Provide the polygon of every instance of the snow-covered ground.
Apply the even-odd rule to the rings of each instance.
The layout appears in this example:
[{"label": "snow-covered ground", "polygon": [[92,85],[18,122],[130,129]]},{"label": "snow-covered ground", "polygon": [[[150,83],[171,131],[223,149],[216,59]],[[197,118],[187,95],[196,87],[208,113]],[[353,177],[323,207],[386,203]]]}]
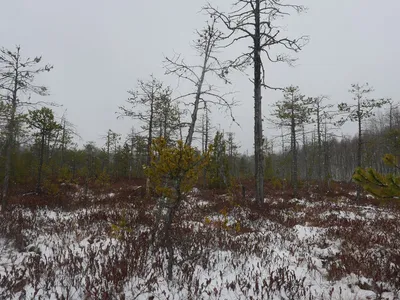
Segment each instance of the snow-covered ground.
[{"label": "snow-covered ground", "polygon": [[[188,199],[176,219],[176,262],[173,281],[166,281],[166,255],[161,248],[153,246],[152,233],[157,221],[153,216],[155,211],[131,202],[119,205],[97,203],[89,207],[67,211],[46,208],[31,210],[19,207],[3,219],[0,243],[0,299],[99,299],[400,299],[400,273],[400,213],[394,209],[371,206],[358,206],[345,198],[334,202],[299,199],[286,200],[287,206],[282,208],[283,199],[268,200],[262,211],[240,204],[227,204],[225,209],[213,209],[217,203],[202,198],[200,190],[196,190]],[[116,194],[107,194],[103,198],[119,198]]]}]

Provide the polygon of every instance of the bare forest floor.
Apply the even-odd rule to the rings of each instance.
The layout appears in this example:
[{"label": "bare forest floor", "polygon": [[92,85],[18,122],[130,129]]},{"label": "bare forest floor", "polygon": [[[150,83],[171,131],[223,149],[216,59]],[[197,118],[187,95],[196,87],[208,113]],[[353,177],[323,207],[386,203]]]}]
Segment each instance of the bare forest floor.
[{"label": "bare forest floor", "polygon": [[354,186],[335,183],[329,191],[319,191],[316,186],[303,187],[296,199],[287,189],[274,189],[267,184],[265,204],[259,206],[254,203],[251,182],[246,182],[247,197],[242,200],[240,188],[219,191],[194,188],[182,205],[175,219],[173,234],[176,257],[173,281],[166,281],[166,253],[157,242],[157,233],[162,224],[163,209],[159,208],[156,200],[143,200],[143,180],[113,184],[106,188],[90,188],[86,198],[82,186],[64,184],[57,196],[16,193],[11,199],[11,209],[0,214],[0,299],[396,299],[400,299],[400,204],[381,202],[365,195],[360,203],[355,203]]}]

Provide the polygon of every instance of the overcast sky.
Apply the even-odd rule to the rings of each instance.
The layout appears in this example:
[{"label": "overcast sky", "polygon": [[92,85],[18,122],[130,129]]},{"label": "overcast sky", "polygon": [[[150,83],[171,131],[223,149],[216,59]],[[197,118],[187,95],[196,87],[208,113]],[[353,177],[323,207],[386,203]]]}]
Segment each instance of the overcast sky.
[{"label": "overcast sky", "polygon": [[[93,141],[102,146],[101,138],[109,129],[126,135],[131,126],[139,126],[131,120],[117,120],[115,113],[128,97],[127,90],[134,88],[138,79],[147,79],[151,73],[170,86],[176,87],[176,78],[169,76],[165,77],[162,62],[165,55],[170,56],[179,53],[191,60],[195,51],[189,46],[195,37],[195,30],[201,28],[208,18],[199,10],[206,2],[202,0],[123,0],[73,0],[65,1],[43,0],[3,0],[1,4],[0,33],[0,46],[12,49],[17,45],[21,45],[23,56],[43,55],[43,61],[54,65],[54,70],[40,78],[40,82],[50,87],[51,95],[46,100],[56,102],[64,106],[55,110],[60,117],[66,109],[68,119],[75,125],[84,142]],[[334,104],[352,99],[348,91],[351,83],[368,81],[375,89],[374,95],[378,97],[390,97],[397,101],[399,95],[400,61],[399,19],[400,0],[383,0],[378,2],[370,0],[292,0],[308,7],[308,11],[300,16],[292,16],[282,21],[289,36],[309,35],[311,41],[298,56],[297,66],[293,68],[280,64],[266,64],[267,80],[271,85],[280,86],[297,85],[306,96],[328,95]],[[235,75],[232,90],[238,91],[234,98],[242,103],[233,111],[241,127],[231,123],[226,115],[213,114],[213,123],[226,131],[234,131],[243,151],[253,148],[253,108],[252,87],[250,81],[244,75]],[[267,117],[271,110],[271,104],[282,98],[280,93],[263,91],[263,112]],[[209,0],[213,5],[227,7],[233,0]],[[231,58],[237,49],[227,50],[226,58]],[[273,130],[266,130],[266,135],[273,135]],[[351,131],[352,127],[347,127],[347,132]]]}]

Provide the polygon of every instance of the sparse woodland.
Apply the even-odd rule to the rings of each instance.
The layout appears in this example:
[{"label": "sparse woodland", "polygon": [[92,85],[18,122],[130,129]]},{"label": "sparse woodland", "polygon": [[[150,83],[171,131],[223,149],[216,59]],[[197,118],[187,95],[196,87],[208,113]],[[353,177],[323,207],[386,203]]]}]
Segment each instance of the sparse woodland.
[{"label": "sparse woodland", "polygon": [[[36,53],[25,53],[23,44],[12,49],[0,48],[0,173],[1,177],[0,250],[0,299],[400,299],[400,176],[399,172],[400,138],[400,109],[396,100],[382,97],[385,91],[374,90],[368,83],[349,82],[348,101],[330,99],[324,95],[304,95],[300,86],[270,87],[266,81],[267,65],[273,63],[294,63],[296,53],[307,46],[308,36],[295,37],[285,36],[279,29],[278,20],[302,13],[305,8],[286,1],[264,0],[237,0],[230,11],[220,11],[209,3],[202,8],[208,17],[204,28],[197,30],[192,54],[197,55],[199,64],[189,64],[183,54],[164,58],[165,75],[188,83],[192,91],[180,93],[164,83],[164,79],[145,74],[127,89],[126,97],[115,106],[116,119],[130,119],[134,125],[127,136],[110,129],[102,134],[102,144],[86,141],[79,146],[79,132],[66,116],[56,114],[49,87],[37,84],[52,74],[53,66]],[[219,108],[235,123],[233,107],[238,106],[230,92],[220,92],[218,85],[232,85],[231,73],[250,71],[250,83],[253,87],[254,115],[254,153],[244,153],[234,133],[216,129],[215,122],[209,115],[210,110]],[[232,58],[224,57],[224,50],[239,42],[248,44],[248,52]],[[282,96],[277,99],[262,98],[266,89],[280,90]],[[356,129],[350,136],[343,133],[342,125],[353,122]],[[265,136],[262,129],[268,127],[276,128],[277,136]],[[264,103],[273,108],[269,115],[263,117]]]}]

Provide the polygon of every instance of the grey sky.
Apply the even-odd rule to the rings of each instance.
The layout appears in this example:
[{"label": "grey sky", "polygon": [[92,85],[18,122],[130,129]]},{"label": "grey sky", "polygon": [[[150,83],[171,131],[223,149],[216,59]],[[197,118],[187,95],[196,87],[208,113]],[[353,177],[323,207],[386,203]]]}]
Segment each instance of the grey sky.
[{"label": "grey sky", "polygon": [[[68,119],[76,126],[84,141],[94,140],[101,146],[100,138],[109,128],[119,133],[127,133],[134,122],[130,120],[117,120],[115,113],[127,97],[127,90],[135,87],[137,79],[146,78],[152,74],[171,86],[176,87],[176,78],[163,76],[162,62],[164,55],[182,54],[190,60],[195,52],[189,46],[195,36],[194,31],[202,27],[207,17],[199,11],[205,0],[173,0],[131,1],[80,0],[61,1],[47,0],[3,0],[1,6],[2,14],[0,21],[1,46],[12,48],[17,44],[21,45],[24,56],[42,55],[45,62],[54,64],[54,70],[39,79],[50,88],[51,96],[46,99],[64,105],[56,110],[59,116],[66,108]],[[329,95],[332,103],[350,100],[349,87],[352,82],[368,82],[375,87],[377,97],[390,97],[397,101],[399,94],[398,81],[400,77],[400,42],[398,37],[400,0],[383,0],[379,2],[368,0],[296,0],[296,4],[303,4],[309,8],[306,13],[283,20],[289,36],[310,35],[311,41],[298,56],[297,66],[293,68],[283,65],[266,64],[267,78],[270,84],[276,86],[299,85],[302,92],[308,96]],[[213,114],[213,124],[221,124],[222,129],[235,132],[243,150],[251,149],[253,142],[253,104],[251,83],[244,75],[235,75],[233,90],[238,91],[235,97],[242,105],[235,109],[235,115],[242,128],[232,125],[227,116]],[[280,93],[263,91],[263,112],[268,116],[273,102],[282,98]],[[232,0],[210,0],[214,4],[227,6]],[[226,59],[230,57],[242,49],[233,49],[226,52]],[[267,130],[266,134],[272,134],[272,130]]]}]

